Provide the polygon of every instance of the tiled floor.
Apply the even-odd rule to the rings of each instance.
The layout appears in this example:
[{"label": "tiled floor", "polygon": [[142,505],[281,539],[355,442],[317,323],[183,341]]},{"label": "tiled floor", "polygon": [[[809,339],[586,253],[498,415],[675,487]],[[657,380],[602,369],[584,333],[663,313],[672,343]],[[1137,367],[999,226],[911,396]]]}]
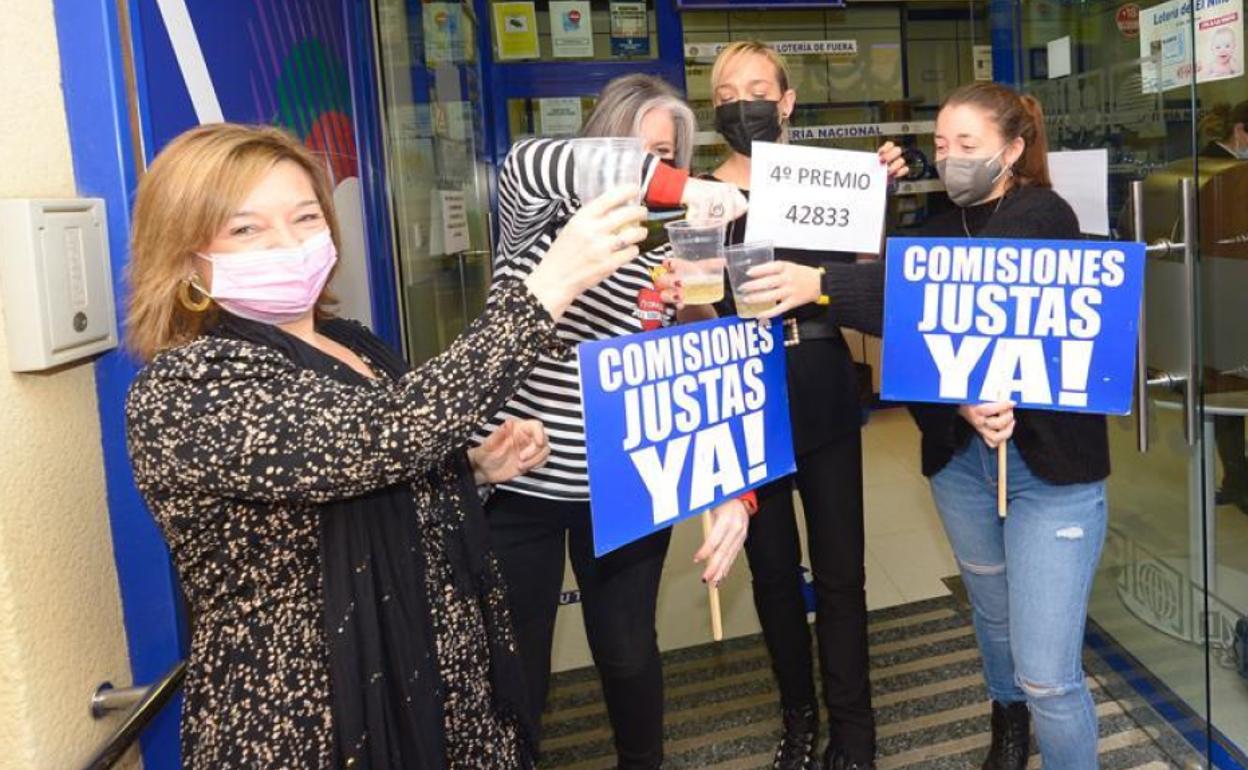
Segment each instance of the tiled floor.
[{"label": "tiled floor", "polygon": [[874,411],[864,434],[864,471],[867,591],[869,609],[876,609],[949,594],[941,578],[957,574],[957,567],[932,501],[927,481],[919,471],[919,434],[912,419],[904,409],[892,408]]},{"label": "tiled floor", "polygon": [[[1234,654],[1228,649],[1235,620],[1248,614],[1248,515],[1231,505],[1216,509],[1216,528],[1205,533],[1216,559],[1210,570],[1213,586],[1210,608],[1215,616],[1213,652],[1206,670],[1205,649],[1192,625],[1198,622],[1204,599],[1198,587],[1188,584],[1200,580],[1198,573],[1187,577],[1201,540],[1192,541],[1191,483],[1188,466],[1192,451],[1184,443],[1178,415],[1165,412],[1154,416],[1154,444],[1146,455],[1136,451],[1134,426],[1125,420],[1110,420],[1110,433],[1114,470],[1109,483],[1110,535],[1094,587],[1090,611],[1092,619],[1197,714],[1207,717],[1235,744],[1248,747],[1248,683],[1234,672]],[[872,610],[947,594],[941,579],[958,571],[933,505],[926,480],[919,474],[918,431],[904,409],[875,411],[864,434],[868,602]],[[1137,598],[1134,606],[1125,599],[1128,593]],[[1217,462],[1211,451],[1206,461]]]},{"label": "tiled floor", "polygon": [[[989,703],[985,700],[973,633],[964,604],[948,596],[871,612],[868,627],[880,770],[971,770],[980,766],[989,740]],[[761,638],[756,634],[716,644],[701,644],[665,654],[665,767],[671,770],[763,770],[770,767],[779,726],[777,695]],[[1086,655],[1090,688],[1099,716],[1100,767],[1106,770],[1175,770],[1192,756],[1184,741],[1101,660]],[[585,668],[556,675],[543,727],[543,770],[609,770],[617,763],[594,669]],[[1029,768],[1039,767],[1039,756],[1033,756]]]}]

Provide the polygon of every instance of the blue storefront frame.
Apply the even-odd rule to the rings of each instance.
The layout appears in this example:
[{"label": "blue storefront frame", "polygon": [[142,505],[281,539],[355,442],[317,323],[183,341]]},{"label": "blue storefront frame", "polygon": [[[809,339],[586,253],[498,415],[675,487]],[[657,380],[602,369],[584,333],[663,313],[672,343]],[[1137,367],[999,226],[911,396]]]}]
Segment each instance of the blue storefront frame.
[{"label": "blue storefront frame", "polygon": [[[130,206],[142,169],[154,154],[154,130],[147,106],[148,86],[141,45],[133,44],[144,34],[136,0],[54,0],[53,7],[60,58],[61,76],[77,194],[105,199],[118,316],[124,316],[124,273],[131,220]],[[124,398],[139,366],[121,347],[100,357],[94,364],[109,518],[132,678],[137,685],[155,681],[188,653],[189,628],[177,581],[165,543],[134,484],[125,443]],[[353,122],[359,146],[361,183],[365,198],[370,298],[375,329],[390,345],[400,344],[397,290],[390,233],[373,52],[374,29],[368,0],[340,0],[340,14],[349,39]],[[172,770],[181,766],[179,739],[180,698],[156,717],[140,738],[144,767]],[[133,57],[128,84],[126,58]]]},{"label": "blue storefront frame", "polygon": [[[64,97],[78,195],[103,197],[106,203],[114,292],[120,303],[125,294],[123,274],[130,222],[129,202],[137,185],[139,162],[132,139],[123,50],[127,47],[118,3],[107,0],[55,0],[54,6]],[[119,349],[96,360],[95,373],[110,524],[133,682],[146,683],[157,679],[184,655],[189,639],[175,575],[169,563],[167,548],[133,483],[126,451],[123,405],[127,389],[137,370],[136,362]],[[179,766],[178,702],[157,717],[141,738],[142,754],[146,768],[175,768]]]}]

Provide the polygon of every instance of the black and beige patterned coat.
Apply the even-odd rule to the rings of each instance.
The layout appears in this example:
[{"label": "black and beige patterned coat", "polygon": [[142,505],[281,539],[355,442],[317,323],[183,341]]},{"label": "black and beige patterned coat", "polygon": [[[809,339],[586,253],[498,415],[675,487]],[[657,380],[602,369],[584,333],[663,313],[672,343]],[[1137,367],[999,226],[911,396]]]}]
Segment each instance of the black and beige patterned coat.
[{"label": "black and beige patterned coat", "polygon": [[188,768],[328,768],[349,759],[351,747],[334,747],[318,519],[322,506],[398,484],[409,484],[427,568],[425,591],[436,641],[435,661],[445,703],[446,763],[455,768],[519,768],[516,728],[492,704],[484,614],[506,611],[501,591],[492,592],[484,603],[457,590],[447,563],[445,529],[460,525],[472,486],[465,482],[464,448],[473,430],[486,421],[523,381],[539,355],[559,351],[552,321],[528,291],[515,283],[441,355],[397,379],[383,377],[353,385],[299,365],[274,348],[211,334],[158,355],[135,379],[125,407],[134,477],[168,544],[194,621],[182,730],[184,761]]}]

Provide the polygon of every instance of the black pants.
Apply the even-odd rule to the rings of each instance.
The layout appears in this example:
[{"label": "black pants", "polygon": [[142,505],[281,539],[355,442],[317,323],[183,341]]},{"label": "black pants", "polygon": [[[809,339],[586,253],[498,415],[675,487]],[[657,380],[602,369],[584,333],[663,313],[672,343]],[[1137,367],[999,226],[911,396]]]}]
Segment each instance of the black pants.
[{"label": "black pants", "polygon": [[874,758],[875,738],[868,665],[865,587],[861,433],[855,430],[797,459],[797,476],[759,489],[760,512],[752,519],[745,547],[753,577],[754,599],[785,709],[816,704],[809,628],[800,578],[800,543],[792,494],[792,481],[796,482],[803,503],[816,599],[816,630],[825,703],[829,712],[831,743],[862,762]]},{"label": "black pants", "polygon": [[1224,468],[1223,480],[1221,486],[1228,491],[1248,491],[1248,458],[1245,454],[1246,445],[1244,417],[1232,415],[1217,415],[1213,416],[1216,447]]},{"label": "black pants", "polygon": [[499,491],[486,504],[493,548],[503,571],[535,724],[539,722],[548,692],[554,626],[564,574],[565,543],[579,587],[586,635],[602,684],[607,713],[614,732],[619,770],[657,770],[663,758],[663,681],[655,624],[659,582],[671,535],[669,528],[596,559],[593,552],[589,503],[556,501]]}]

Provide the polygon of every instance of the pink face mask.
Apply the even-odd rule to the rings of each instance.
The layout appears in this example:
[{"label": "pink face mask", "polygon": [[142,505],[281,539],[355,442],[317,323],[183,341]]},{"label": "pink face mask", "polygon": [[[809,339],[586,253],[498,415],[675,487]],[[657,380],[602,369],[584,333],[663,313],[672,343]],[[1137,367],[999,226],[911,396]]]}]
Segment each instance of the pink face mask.
[{"label": "pink face mask", "polygon": [[314,306],[329,277],[338,256],[329,231],[325,230],[295,247],[266,249],[244,252],[205,254],[201,255],[213,264],[210,295],[223,309],[242,318],[275,325],[293,322],[305,316]]}]

